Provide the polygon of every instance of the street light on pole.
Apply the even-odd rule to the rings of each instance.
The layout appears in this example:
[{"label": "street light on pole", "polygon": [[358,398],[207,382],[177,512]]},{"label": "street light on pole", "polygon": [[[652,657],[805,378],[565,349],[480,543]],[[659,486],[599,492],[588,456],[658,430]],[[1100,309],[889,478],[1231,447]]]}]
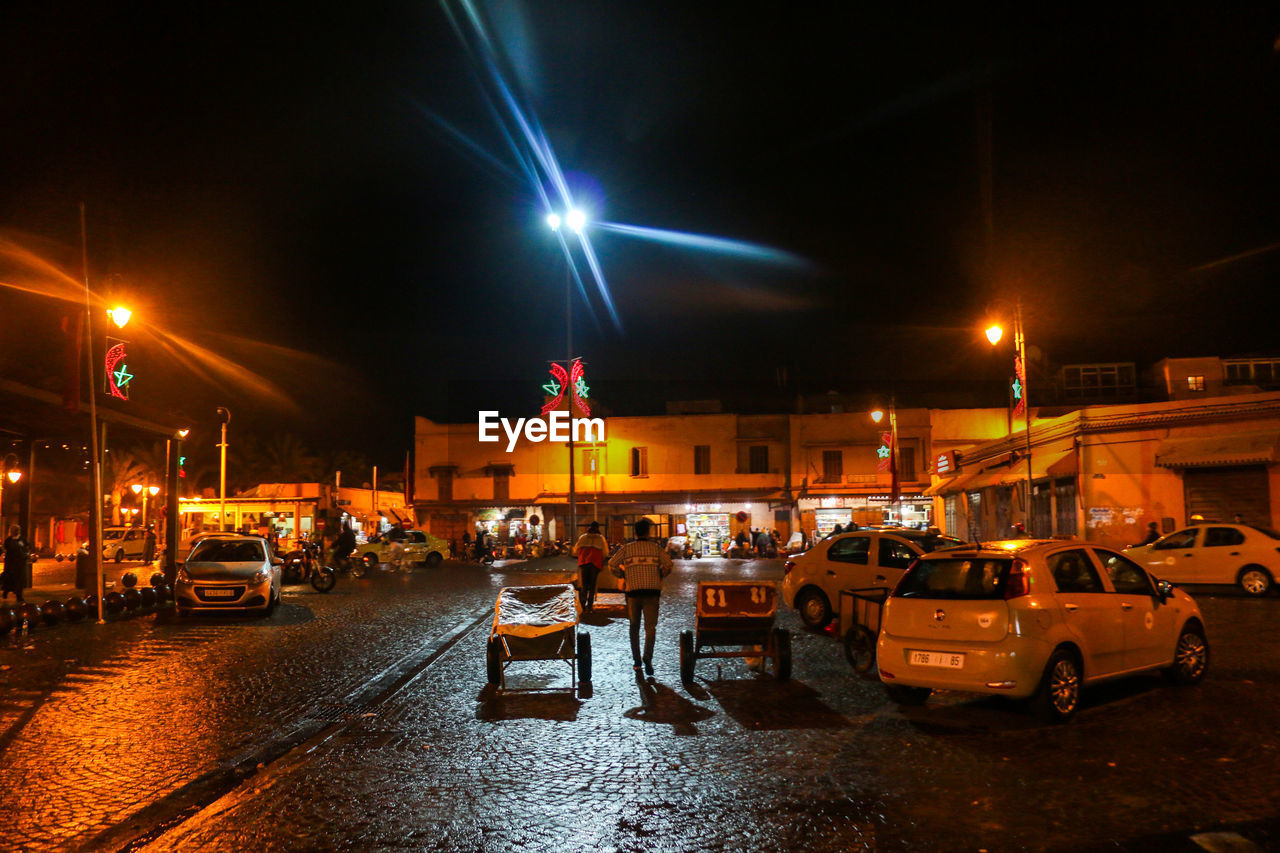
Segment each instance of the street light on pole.
[{"label": "street light on pole", "polygon": [[[1021,407],[1024,418],[1026,445],[1025,454],[1027,469],[1023,508],[1026,518],[1030,523],[1032,517],[1031,509],[1032,469],[1032,447],[1030,425],[1030,410],[1028,398],[1029,368],[1027,363],[1025,333],[1021,303],[1019,298],[1015,304],[1014,325],[1015,363],[1012,390],[1015,402],[1014,415]],[[1000,341],[1003,335],[1003,329],[998,325],[993,325],[984,332],[990,343],[994,346]]]},{"label": "street light on pole", "polygon": [[[898,524],[901,525],[900,495],[900,485],[898,477],[898,433],[896,417],[896,399],[891,396],[888,412],[890,430],[889,437],[888,467],[891,477],[891,506],[898,519]],[[884,410],[878,408],[869,413],[873,423],[880,424],[885,416]]]},{"label": "street light on pole", "polygon": [[[573,416],[573,395],[568,395],[570,422],[568,447],[569,455],[569,486],[570,526],[569,539],[571,543],[577,540],[575,467],[572,420]],[[566,256],[566,344],[567,350],[566,373],[572,373],[574,359],[572,339],[572,296],[573,274],[571,260]],[[586,214],[576,208],[571,208],[566,213],[564,221],[574,232],[580,234],[586,223]],[[561,217],[556,212],[550,212],[545,220],[552,231],[558,232],[562,223]]]},{"label": "street light on pole", "polygon": [[226,407],[217,407],[217,413],[222,417],[220,451],[220,500],[219,523],[220,528],[224,533],[227,529],[226,522],[226,468],[227,436],[227,427],[231,419],[231,414]]}]

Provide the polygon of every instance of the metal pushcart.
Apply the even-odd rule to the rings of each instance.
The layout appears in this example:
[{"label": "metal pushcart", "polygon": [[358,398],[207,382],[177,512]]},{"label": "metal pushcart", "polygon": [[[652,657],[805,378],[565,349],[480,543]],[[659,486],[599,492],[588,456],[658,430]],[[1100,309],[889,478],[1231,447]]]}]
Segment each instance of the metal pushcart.
[{"label": "metal pushcart", "polygon": [[772,660],[775,677],[780,681],[789,680],[791,673],[791,640],[789,632],[775,626],[778,589],[775,583],[748,581],[701,581],[698,585],[696,616],[696,631],[683,631],[680,636],[680,669],[682,682],[690,684],[693,680],[696,660],[703,658],[758,658]]},{"label": "metal pushcart", "polygon": [[842,590],[840,594],[840,631],[843,641],[846,658],[855,671],[863,675],[869,674],[875,666],[876,646],[880,630],[883,606],[891,590],[885,586]]},{"label": "metal pushcart", "polygon": [[512,661],[562,660],[568,663],[573,677],[573,690],[577,690],[578,681],[591,682],[591,650],[589,633],[578,631],[579,609],[576,592],[570,584],[502,588],[498,595],[492,627],[487,646],[487,678],[489,683],[505,689],[505,671]]}]

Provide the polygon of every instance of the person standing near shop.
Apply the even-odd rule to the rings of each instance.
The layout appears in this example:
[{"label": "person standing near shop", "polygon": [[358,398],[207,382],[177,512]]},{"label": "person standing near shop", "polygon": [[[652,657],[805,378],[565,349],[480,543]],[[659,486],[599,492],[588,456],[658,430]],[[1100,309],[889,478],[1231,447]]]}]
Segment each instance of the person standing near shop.
[{"label": "person standing near shop", "polygon": [[573,547],[572,554],[578,558],[580,595],[584,611],[591,612],[595,602],[598,573],[603,569],[605,557],[610,549],[607,541],[601,533],[598,521],[592,521],[586,533],[582,534]]},{"label": "person standing near shop", "polygon": [[156,551],[157,539],[154,526],[148,526],[144,537],[143,556],[143,561],[148,564],[153,563],[156,557]]},{"label": "person standing near shop", "polygon": [[[656,638],[656,627],[662,582],[672,571],[673,564],[665,549],[648,538],[652,523],[644,517],[634,523],[635,540],[622,546],[608,563],[613,575],[625,579],[627,611],[630,625],[630,638],[634,663],[633,668],[638,674],[642,668],[647,675],[654,675],[652,659]],[[643,616],[645,631],[644,651],[642,656],[639,639],[640,625]]]},{"label": "person standing near shop", "polygon": [[12,591],[18,603],[24,602],[23,590],[26,583],[26,575],[29,559],[29,546],[22,537],[21,526],[14,524],[9,527],[8,535],[3,543],[4,563],[3,574],[0,578],[0,586],[3,590],[3,600],[7,601],[8,596]]}]

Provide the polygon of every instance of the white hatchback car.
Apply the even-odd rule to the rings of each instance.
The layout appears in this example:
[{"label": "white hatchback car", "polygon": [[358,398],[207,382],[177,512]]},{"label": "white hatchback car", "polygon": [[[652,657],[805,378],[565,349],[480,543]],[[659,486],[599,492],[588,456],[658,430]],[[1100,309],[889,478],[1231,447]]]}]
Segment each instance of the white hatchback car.
[{"label": "white hatchback car", "polygon": [[784,603],[798,610],[804,624],[810,628],[819,629],[826,626],[839,612],[842,590],[853,588],[894,587],[910,564],[919,556],[937,549],[963,545],[963,540],[918,530],[886,528],[875,530],[858,530],[821,540],[804,553],[795,555],[785,562],[782,590]]},{"label": "white hatchback car", "polygon": [[1208,523],[1195,525],[1170,533],[1153,543],[1126,549],[1125,554],[1165,580],[1187,584],[1237,584],[1249,595],[1262,596],[1272,589],[1280,569],[1280,534],[1265,528],[1241,524]]},{"label": "white hatchback car", "polygon": [[1116,551],[1073,540],[1013,540],[926,554],[908,571],[885,604],[877,648],[879,671],[891,699],[901,704],[921,704],[934,688],[1032,699],[1033,707],[1051,721],[1065,721],[1077,711],[1082,685],[1150,670],[1163,670],[1175,683],[1197,684],[1205,674],[1210,654],[1202,617],[1196,602],[1183,591],[1150,576],[1144,568]]},{"label": "white hatchback car", "polygon": [[180,617],[194,611],[258,611],[269,617],[279,602],[282,583],[282,561],[272,556],[268,543],[263,537],[244,535],[217,535],[205,538],[196,543],[186,561],[180,565],[174,589],[177,611]]},{"label": "white hatchback car", "polygon": [[108,527],[103,529],[103,559],[119,563],[125,560],[140,560],[144,557],[146,532],[143,528],[117,527]]}]

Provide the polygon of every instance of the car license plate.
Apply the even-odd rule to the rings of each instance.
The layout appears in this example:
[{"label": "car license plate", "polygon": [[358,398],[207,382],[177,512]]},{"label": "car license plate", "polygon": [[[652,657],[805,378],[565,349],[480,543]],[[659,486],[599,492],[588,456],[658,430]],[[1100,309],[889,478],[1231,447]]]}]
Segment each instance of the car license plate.
[{"label": "car license plate", "polygon": [[909,663],[913,665],[946,668],[963,668],[965,654],[961,653],[948,653],[933,651],[911,651],[909,657]]},{"label": "car license plate", "polygon": [[230,589],[207,588],[203,590],[204,594],[207,598],[231,598],[235,597],[235,591]]}]

